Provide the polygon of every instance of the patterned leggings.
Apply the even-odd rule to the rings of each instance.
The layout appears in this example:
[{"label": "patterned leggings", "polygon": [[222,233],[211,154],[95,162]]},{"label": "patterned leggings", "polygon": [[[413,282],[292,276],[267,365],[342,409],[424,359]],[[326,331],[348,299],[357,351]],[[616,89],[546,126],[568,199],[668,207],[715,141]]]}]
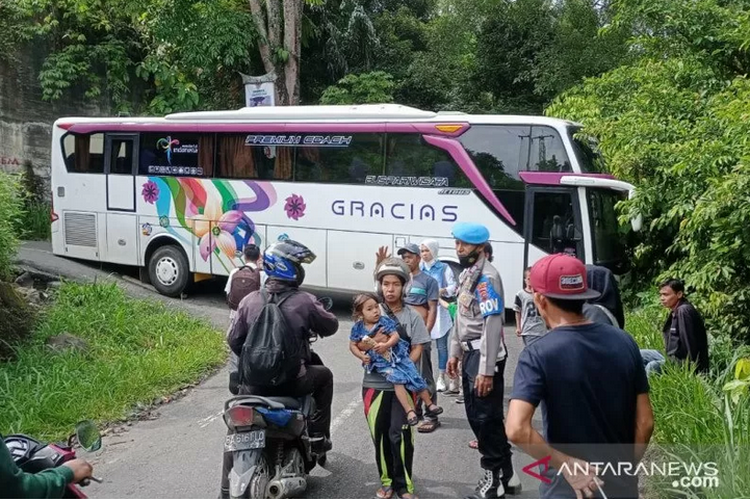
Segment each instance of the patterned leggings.
[{"label": "patterned leggings", "polygon": [[408,425],[406,414],[396,397],[394,391],[384,391],[368,388],[363,388],[364,411],[375,449],[376,462],[380,476],[382,486],[392,488],[399,497],[405,493],[414,494],[414,485],[412,481],[412,470],[414,451],[414,439],[413,428]]}]

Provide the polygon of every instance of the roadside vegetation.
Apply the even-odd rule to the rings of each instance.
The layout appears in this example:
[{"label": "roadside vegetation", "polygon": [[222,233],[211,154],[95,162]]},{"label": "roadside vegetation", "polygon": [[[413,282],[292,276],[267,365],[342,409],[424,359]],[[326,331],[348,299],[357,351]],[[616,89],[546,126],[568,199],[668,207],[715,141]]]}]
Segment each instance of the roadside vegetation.
[{"label": "roadside vegetation", "polygon": [[[39,228],[43,227],[41,214],[29,214],[28,210],[38,206],[34,200],[30,203],[28,180],[0,172],[0,409],[0,434],[22,432],[43,439],[62,439],[81,419],[92,419],[101,423],[119,420],[132,414],[134,408],[146,406],[159,398],[197,381],[223,363],[226,353],[223,335],[206,322],[167,308],[161,301],[132,300],[115,284],[90,284],[64,283],[58,288],[48,290],[49,298],[40,304],[30,304],[22,289],[11,283],[15,275],[13,263],[20,238],[29,235],[21,229],[24,223],[38,218]],[[44,214],[45,224],[49,224],[49,210]]]},{"label": "roadside vegetation", "polygon": [[[115,283],[88,285],[65,282],[56,294],[53,304],[43,313],[30,339],[17,346],[14,359],[0,364],[0,398],[3,410],[0,414],[0,428],[3,433],[22,432],[44,439],[64,438],[77,421],[88,418],[100,422],[112,422],[128,416],[137,404],[148,405],[154,400],[195,382],[223,363],[226,353],[223,336],[204,321],[169,309],[160,302],[130,299]],[[61,346],[58,341],[51,346],[49,340],[61,335],[66,337]],[[67,335],[73,335],[76,340],[71,342]]]},{"label": "roadside vegetation", "polygon": [[22,240],[49,240],[51,232],[50,216],[51,212],[50,195],[46,182],[34,172],[31,162],[26,162],[22,171],[18,177],[18,195],[22,202],[20,216],[16,223],[16,233]]},{"label": "roadside vegetation", "polygon": [[[750,494],[750,398],[747,391],[750,386],[750,347],[735,348],[726,334],[709,338],[710,372],[706,375],[697,375],[687,367],[667,364],[661,375],[650,377],[651,399],[655,416],[655,429],[648,457],[653,460],[702,464],[714,462],[718,471],[718,486],[707,484],[691,488],[673,487],[673,477],[649,476],[645,478],[644,494],[650,498],[694,497],[703,498],[747,498]],[[651,305],[639,309],[627,316],[626,327],[642,348],[658,349],[663,352],[664,344],[660,330],[667,314],[664,309]],[[700,477],[708,477],[704,472]]]}]

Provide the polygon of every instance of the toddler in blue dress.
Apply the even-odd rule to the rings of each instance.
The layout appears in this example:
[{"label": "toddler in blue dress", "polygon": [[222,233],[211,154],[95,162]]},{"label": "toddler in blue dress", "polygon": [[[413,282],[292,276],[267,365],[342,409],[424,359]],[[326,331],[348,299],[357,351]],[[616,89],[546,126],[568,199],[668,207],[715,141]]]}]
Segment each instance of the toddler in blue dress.
[{"label": "toddler in blue dress", "polygon": [[[417,425],[418,418],[414,408],[414,402],[406,390],[415,392],[425,404],[427,416],[436,416],[443,412],[442,408],[433,403],[426,383],[409,356],[410,347],[408,342],[399,336],[396,322],[387,316],[381,314],[381,309],[376,297],[371,294],[362,294],[355,297],[353,311],[356,322],[350,336],[350,351],[361,360],[368,372],[374,371],[384,375],[387,381],[393,384],[397,398],[407,414],[407,420],[410,425]],[[372,338],[378,333],[383,333],[389,337],[388,342],[378,343]],[[358,348],[359,342],[365,342],[369,347],[365,353]]]}]

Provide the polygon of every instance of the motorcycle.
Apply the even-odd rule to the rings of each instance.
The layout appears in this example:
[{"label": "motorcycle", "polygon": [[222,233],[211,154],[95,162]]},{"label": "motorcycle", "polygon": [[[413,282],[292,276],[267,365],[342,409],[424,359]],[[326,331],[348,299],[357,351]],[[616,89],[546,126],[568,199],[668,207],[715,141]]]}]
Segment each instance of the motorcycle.
[{"label": "motorcycle", "polygon": [[[324,467],[327,457],[318,445],[326,438],[309,436],[309,421],[315,410],[314,400],[310,394],[300,398],[288,397],[265,397],[254,395],[240,395],[227,400],[224,405],[223,418],[229,430],[224,446],[224,452],[233,454],[233,464],[229,474],[229,498],[290,498],[303,494],[307,487],[307,475],[318,464]],[[327,311],[332,307],[332,300],[325,297],[322,301]],[[317,336],[311,335],[310,343],[317,341]],[[320,359],[314,352],[313,359]]]},{"label": "motorcycle", "polygon": [[[8,435],[3,439],[17,466],[23,471],[29,473],[37,473],[44,470],[57,467],[76,458],[74,447],[76,443],[85,450],[90,452],[97,451],[101,448],[101,436],[94,422],[86,420],[76,424],[75,431],[65,443],[44,443],[22,434]],[[102,479],[93,476],[89,479],[86,479],[77,484],[68,484],[63,498],[88,498],[79,487],[89,485],[91,480],[101,483]]]}]

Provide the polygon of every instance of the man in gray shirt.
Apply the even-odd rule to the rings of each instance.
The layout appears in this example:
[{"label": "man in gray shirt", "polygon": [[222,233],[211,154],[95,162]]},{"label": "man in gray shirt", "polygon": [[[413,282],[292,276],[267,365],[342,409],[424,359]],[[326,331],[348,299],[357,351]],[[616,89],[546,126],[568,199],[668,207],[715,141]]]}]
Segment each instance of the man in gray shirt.
[{"label": "man in gray shirt", "polygon": [[546,325],[538,312],[533,300],[533,294],[529,282],[529,277],[530,267],[524,271],[524,288],[517,293],[513,308],[515,312],[516,320],[516,335],[521,336],[525,347],[540,339],[547,331]]},{"label": "man in gray shirt", "polygon": [[439,297],[439,284],[432,276],[420,270],[420,265],[421,259],[419,246],[414,243],[408,243],[399,249],[397,253],[403,260],[409,269],[411,274],[411,281],[407,286],[407,292],[404,302],[417,310],[424,319],[428,332],[432,331],[437,317],[437,308]]}]

